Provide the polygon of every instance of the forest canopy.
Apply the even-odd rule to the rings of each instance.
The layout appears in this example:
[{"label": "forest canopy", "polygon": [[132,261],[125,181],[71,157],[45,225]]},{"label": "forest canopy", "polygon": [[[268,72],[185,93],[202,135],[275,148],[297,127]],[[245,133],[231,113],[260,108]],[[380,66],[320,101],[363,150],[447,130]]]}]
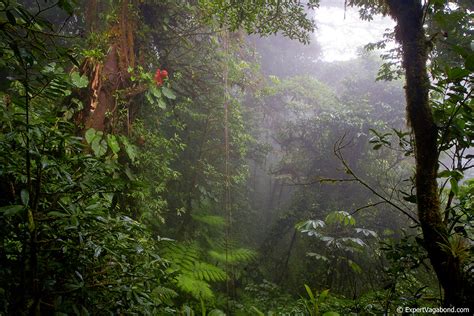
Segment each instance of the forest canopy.
[{"label": "forest canopy", "polygon": [[0,1],[0,315],[307,315],[467,313],[474,311],[473,239],[474,227],[474,102],[472,97],[474,64],[474,8],[471,0],[444,1],[348,0],[334,4],[343,10],[357,10],[361,19],[371,22],[379,14],[396,21],[377,42],[367,44],[352,60],[327,62],[322,59],[313,15],[325,1],[268,1],[46,0]]}]

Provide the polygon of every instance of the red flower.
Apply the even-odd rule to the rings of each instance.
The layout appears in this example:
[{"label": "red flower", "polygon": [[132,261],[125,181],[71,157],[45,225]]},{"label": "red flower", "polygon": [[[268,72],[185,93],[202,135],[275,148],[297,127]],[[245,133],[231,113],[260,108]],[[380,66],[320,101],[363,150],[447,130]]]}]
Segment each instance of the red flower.
[{"label": "red flower", "polygon": [[157,86],[161,86],[163,84],[163,80],[162,78],[160,69],[158,68],[156,71],[154,78],[155,83],[156,81]]},{"label": "red flower", "polygon": [[159,67],[156,71],[154,78],[155,83],[156,81],[157,86],[162,86],[163,84],[163,79],[167,79],[168,78],[168,74],[167,70],[160,70]]},{"label": "red flower", "polygon": [[168,78],[168,74],[167,70],[162,70],[161,73],[161,77],[164,78]]}]

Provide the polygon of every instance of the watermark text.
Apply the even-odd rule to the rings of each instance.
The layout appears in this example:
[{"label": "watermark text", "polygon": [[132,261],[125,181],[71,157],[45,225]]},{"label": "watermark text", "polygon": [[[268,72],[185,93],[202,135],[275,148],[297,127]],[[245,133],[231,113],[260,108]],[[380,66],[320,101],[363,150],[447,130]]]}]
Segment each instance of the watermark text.
[{"label": "watermark text", "polygon": [[468,313],[470,312],[469,308],[455,307],[404,307],[400,306],[396,309],[397,313],[412,313],[416,314],[423,313],[432,314],[453,313]]}]

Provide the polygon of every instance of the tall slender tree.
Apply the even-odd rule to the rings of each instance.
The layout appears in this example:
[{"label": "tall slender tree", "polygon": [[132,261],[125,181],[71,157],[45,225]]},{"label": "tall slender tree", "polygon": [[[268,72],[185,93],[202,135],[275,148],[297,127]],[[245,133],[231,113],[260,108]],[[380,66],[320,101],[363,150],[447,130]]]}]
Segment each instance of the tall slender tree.
[{"label": "tall slender tree", "polygon": [[463,269],[462,263],[453,251],[448,251],[450,247],[448,228],[441,215],[437,181],[438,161],[438,131],[431,110],[429,98],[430,83],[427,68],[427,64],[429,49],[429,43],[423,26],[425,17],[425,11],[421,0],[386,0],[390,14],[397,23],[396,30],[396,40],[402,45],[402,64],[405,70],[406,84],[405,88],[407,108],[407,120],[413,131],[415,143],[416,172],[415,176],[416,193],[418,209],[418,216],[423,233],[424,245],[428,253],[429,259],[444,290],[446,305],[463,306],[473,306],[474,298],[474,289],[467,270]]}]

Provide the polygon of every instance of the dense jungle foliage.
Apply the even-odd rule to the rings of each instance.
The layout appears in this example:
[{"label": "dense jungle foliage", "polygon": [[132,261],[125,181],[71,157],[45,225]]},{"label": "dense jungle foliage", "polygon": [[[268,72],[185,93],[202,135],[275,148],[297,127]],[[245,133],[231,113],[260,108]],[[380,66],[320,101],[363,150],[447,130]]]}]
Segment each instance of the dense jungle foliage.
[{"label": "dense jungle foliage", "polygon": [[472,97],[474,73],[474,7],[471,0],[338,1],[337,6],[358,8],[361,18],[370,21],[375,14],[389,15],[397,24],[378,43],[370,43],[351,61],[324,63],[311,18],[320,1],[114,0],[0,0],[0,315],[368,315],[414,313],[418,307],[470,313],[474,310],[474,176],[474,102]]}]

